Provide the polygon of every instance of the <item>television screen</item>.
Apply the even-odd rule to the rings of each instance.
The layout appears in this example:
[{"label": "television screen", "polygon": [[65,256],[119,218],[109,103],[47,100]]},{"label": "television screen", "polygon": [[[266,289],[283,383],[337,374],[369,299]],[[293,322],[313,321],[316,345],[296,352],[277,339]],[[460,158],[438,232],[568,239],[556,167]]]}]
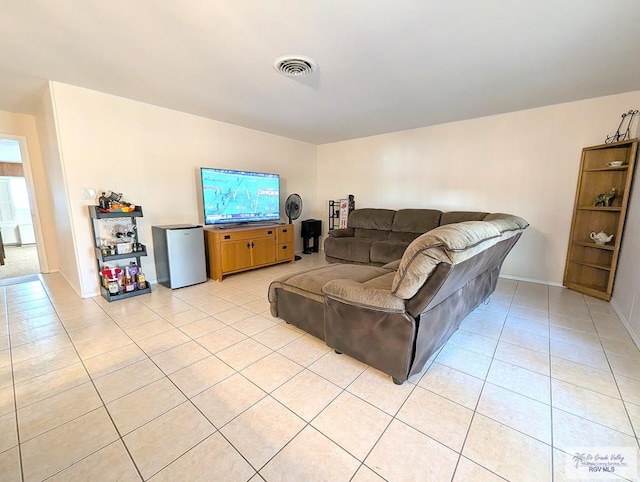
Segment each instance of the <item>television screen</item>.
[{"label": "television screen", "polygon": [[279,221],[280,217],[279,206],[279,175],[275,174],[201,167],[201,177],[205,225],[273,221]]}]

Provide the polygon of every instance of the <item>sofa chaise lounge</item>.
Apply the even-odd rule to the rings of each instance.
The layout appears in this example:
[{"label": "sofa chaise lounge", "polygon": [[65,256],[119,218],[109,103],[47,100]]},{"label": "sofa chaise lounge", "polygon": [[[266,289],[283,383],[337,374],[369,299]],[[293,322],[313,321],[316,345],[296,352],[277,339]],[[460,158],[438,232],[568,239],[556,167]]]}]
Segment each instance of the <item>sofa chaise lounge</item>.
[{"label": "sofa chaise lounge", "polygon": [[396,384],[401,384],[410,377],[421,372],[430,356],[438,350],[458,327],[461,321],[494,291],[503,261],[528,225],[524,219],[508,214],[483,214],[483,220],[444,224],[416,237],[398,259],[382,266],[339,263],[278,278],[269,286],[269,298],[272,316],[280,318],[319,338],[336,351],[353,357],[391,376]]}]

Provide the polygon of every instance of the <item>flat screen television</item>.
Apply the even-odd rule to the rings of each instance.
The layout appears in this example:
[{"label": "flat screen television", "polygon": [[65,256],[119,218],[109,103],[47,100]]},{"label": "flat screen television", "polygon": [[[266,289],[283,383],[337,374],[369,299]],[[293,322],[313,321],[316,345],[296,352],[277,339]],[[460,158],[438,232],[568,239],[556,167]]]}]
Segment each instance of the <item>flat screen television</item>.
[{"label": "flat screen television", "polygon": [[279,174],[201,167],[201,182],[205,225],[240,224],[258,222],[275,222],[280,220]]}]

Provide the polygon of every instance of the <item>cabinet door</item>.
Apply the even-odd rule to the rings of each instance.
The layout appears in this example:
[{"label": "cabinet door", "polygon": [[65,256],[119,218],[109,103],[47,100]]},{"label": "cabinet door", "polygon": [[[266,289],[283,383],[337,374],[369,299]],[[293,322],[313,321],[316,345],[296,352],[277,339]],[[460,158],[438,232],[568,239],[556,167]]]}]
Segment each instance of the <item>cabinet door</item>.
[{"label": "cabinet door", "polygon": [[248,268],[252,265],[251,258],[252,257],[251,240],[244,241],[226,242],[221,244],[221,258],[222,272],[225,273]]},{"label": "cabinet door", "polygon": [[275,262],[275,241],[274,237],[270,237],[266,238],[261,238],[252,240],[252,265],[256,266]]},{"label": "cabinet door", "polygon": [[281,226],[277,228],[276,233],[276,244],[293,243],[293,225],[284,225],[286,226]]},{"label": "cabinet door", "polygon": [[293,244],[280,244],[276,246],[277,255],[276,253],[277,262],[278,261],[291,260],[293,257],[292,250]]}]

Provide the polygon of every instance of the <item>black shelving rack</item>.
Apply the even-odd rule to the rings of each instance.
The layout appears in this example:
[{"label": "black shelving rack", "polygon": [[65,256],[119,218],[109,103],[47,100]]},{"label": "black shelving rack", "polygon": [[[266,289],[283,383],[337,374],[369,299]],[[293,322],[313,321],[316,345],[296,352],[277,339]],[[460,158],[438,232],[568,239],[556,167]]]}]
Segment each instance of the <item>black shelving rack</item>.
[{"label": "black shelving rack", "polygon": [[[340,215],[340,206],[341,200],[328,200],[328,229],[331,230],[336,228],[336,224],[339,219]],[[354,195],[348,195],[349,211],[349,215],[355,208],[355,204]]]},{"label": "black shelving rack", "polygon": [[146,246],[141,245],[141,250],[129,253],[117,254],[104,254],[98,240],[98,231],[95,224],[101,220],[112,219],[130,219],[130,224],[132,224],[137,233],[136,218],[143,217],[142,206],[136,206],[134,210],[130,212],[102,212],[97,205],[88,206],[91,222],[92,234],[94,242],[94,248],[100,282],[101,295],[109,302],[137,296],[151,292],[151,287],[148,281],[146,288],[112,295],[102,282],[102,269],[107,262],[115,261],[123,259],[136,259],[137,266],[141,268],[141,257],[147,256]]}]

